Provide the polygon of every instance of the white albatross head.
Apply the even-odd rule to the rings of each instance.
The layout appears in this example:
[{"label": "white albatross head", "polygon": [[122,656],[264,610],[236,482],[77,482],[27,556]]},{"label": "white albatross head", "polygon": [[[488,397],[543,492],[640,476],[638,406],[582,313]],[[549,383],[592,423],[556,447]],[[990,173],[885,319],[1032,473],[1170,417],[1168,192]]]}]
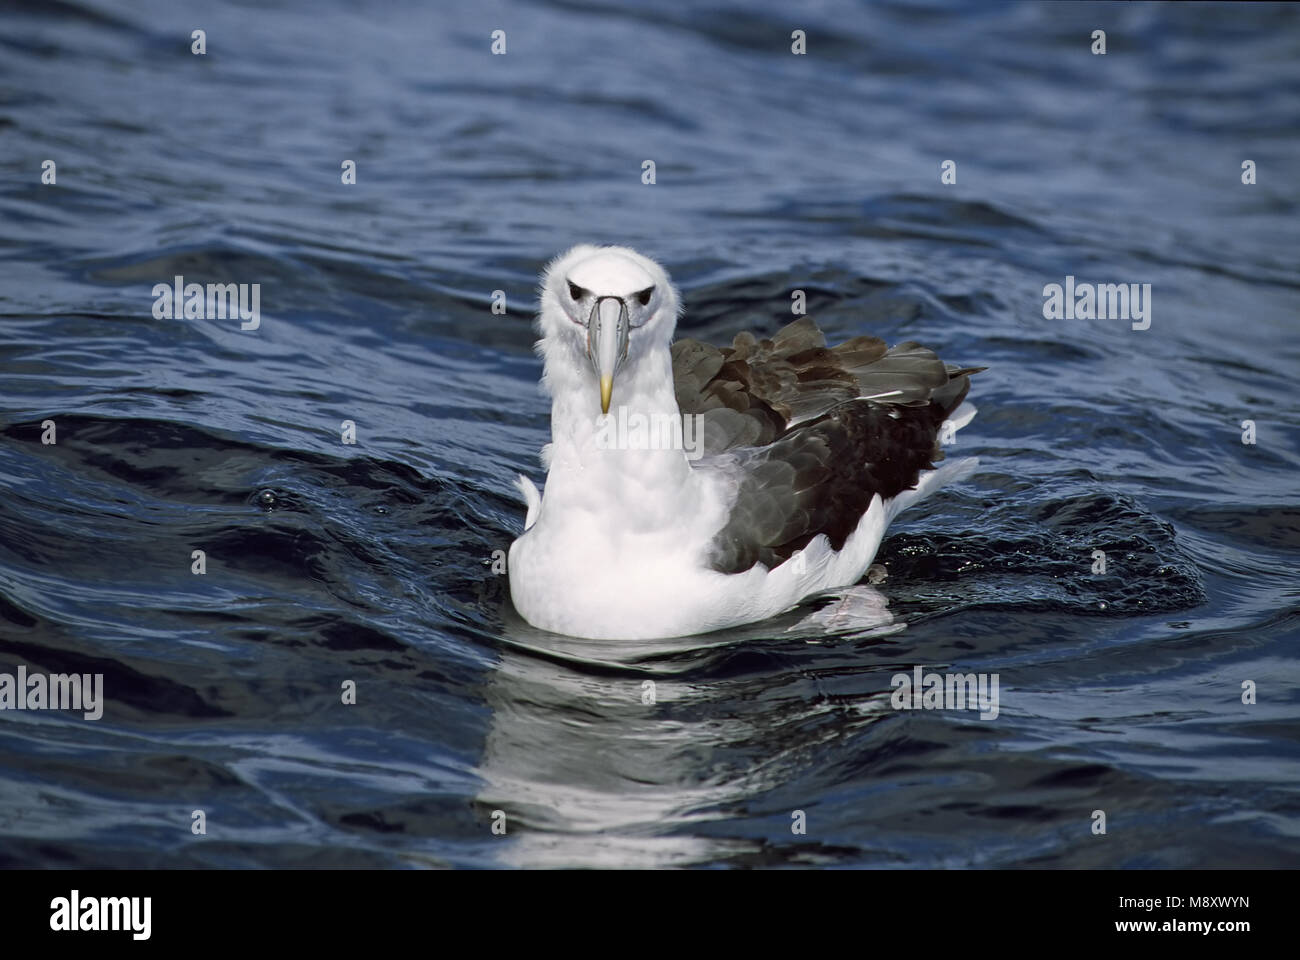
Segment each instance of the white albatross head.
[{"label": "white albatross head", "polygon": [[666,272],[659,264],[628,247],[577,245],[552,261],[543,273],[538,323],[544,353],[552,358],[557,350],[570,354],[569,359],[579,365],[590,364],[593,381],[598,385],[602,413],[608,413],[616,373],[625,365],[635,365],[650,349],[670,343],[679,311],[679,297]]}]

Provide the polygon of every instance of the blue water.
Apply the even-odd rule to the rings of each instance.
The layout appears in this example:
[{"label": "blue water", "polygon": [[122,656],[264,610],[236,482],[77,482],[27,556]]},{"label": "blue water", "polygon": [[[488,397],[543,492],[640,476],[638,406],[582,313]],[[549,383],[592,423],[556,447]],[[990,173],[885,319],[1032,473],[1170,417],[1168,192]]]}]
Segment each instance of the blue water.
[{"label": "blue water", "polygon": [[[0,670],[103,672],[105,713],[0,712],[0,864],[51,866],[1293,866],[1300,862],[1300,588],[1298,170],[1300,155],[1300,7],[1280,5],[960,4],[664,4],[10,0],[0,18]],[[833,342],[863,333],[926,343],[954,362],[985,365],[970,394],[980,412],[954,449],[981,458],[982,472],[903,515],[883,545],[884,591],[901,632],[811,636],[789,629],[801,616],[666,644],[590,644],[531,631],[514,613],[491,558],[523,529],[514,475],[533,476],[550,427],[530,325],[537,273],[548,258],[579,241],[629,244],[663,261],[685,294],[684,334],[726,344],[739,329],[778,330],[798,288]],[[917,667],[1000,675],[1000,716],[890,708],[891,675]],[[220,319],[154,319],[154,284],[186,281],[261,284],[261,327]],[[1044,320],[1044,285],[1079,282],[1152,284],[1150,329],[1119,319]],[[792,30],[807,31],[807,55],[790,53]],[[1090,53],[1094,29],[1107,31],[1107,54]],[[340,443],[341,421],[356,422],[357,444]],[[206,55],[190,53],[195,28],[206,30]]]}]

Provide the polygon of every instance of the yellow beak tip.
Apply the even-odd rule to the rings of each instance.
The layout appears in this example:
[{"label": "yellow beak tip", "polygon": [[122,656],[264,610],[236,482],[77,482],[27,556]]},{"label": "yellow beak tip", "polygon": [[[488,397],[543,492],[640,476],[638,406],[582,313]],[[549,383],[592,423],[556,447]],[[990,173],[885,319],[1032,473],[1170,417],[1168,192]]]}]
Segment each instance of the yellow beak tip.
[{"label": "yellow beak tip", "polygon": [[605,375],[600,378],[600,383],[602,414],[608,414],[609,410],[612,393],[613,380],[612,376]]}]

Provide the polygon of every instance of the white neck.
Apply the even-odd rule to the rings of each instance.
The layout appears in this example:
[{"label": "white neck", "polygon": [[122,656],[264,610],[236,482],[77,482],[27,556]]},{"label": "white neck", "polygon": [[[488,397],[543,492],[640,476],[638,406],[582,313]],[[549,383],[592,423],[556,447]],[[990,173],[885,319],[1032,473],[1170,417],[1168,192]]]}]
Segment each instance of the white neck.
[{"label": "white neck", "polygon": [[[562,347],[548,343],[543,346],[545,361],[544,383],[552,395],[552,444],[545,499],[570,500],[590,511],[620,511],[623,523],[637,519],[627,514],[648,513],[648,500],[640,495],[643,491],[659,493],[647,499],[661,502],[665,493],[691,480],[692,471],[684,450],[679,448],[629,449],[617,442],[610,449],[609,436],[620,437],[611,425],[636,421],[638,413],[654,424],[681,417],[673,387],[671,354],[666,344],[655,345],[623,365],[615,377],[608,423],[602,429],[599,386],[596,374],[584,355],[580,360]],[[600,503],[597,490],[614,491],[616,498]]]}]

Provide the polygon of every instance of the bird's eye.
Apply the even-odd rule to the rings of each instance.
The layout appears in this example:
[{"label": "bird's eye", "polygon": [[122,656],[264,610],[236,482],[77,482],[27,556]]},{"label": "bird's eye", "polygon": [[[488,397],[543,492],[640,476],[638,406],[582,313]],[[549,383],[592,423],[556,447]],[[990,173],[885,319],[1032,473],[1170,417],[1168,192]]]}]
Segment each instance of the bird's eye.
[{"label": "bird's eye", "polygon": [[642,306],[648,305],[655,288],[652,286],[633,294]]},{"label": "bird's eye", "polygon": [[587,295],[587,291],[570,281],[568,284],[569,293],[572,299],[576,301],[583,299]]}]

